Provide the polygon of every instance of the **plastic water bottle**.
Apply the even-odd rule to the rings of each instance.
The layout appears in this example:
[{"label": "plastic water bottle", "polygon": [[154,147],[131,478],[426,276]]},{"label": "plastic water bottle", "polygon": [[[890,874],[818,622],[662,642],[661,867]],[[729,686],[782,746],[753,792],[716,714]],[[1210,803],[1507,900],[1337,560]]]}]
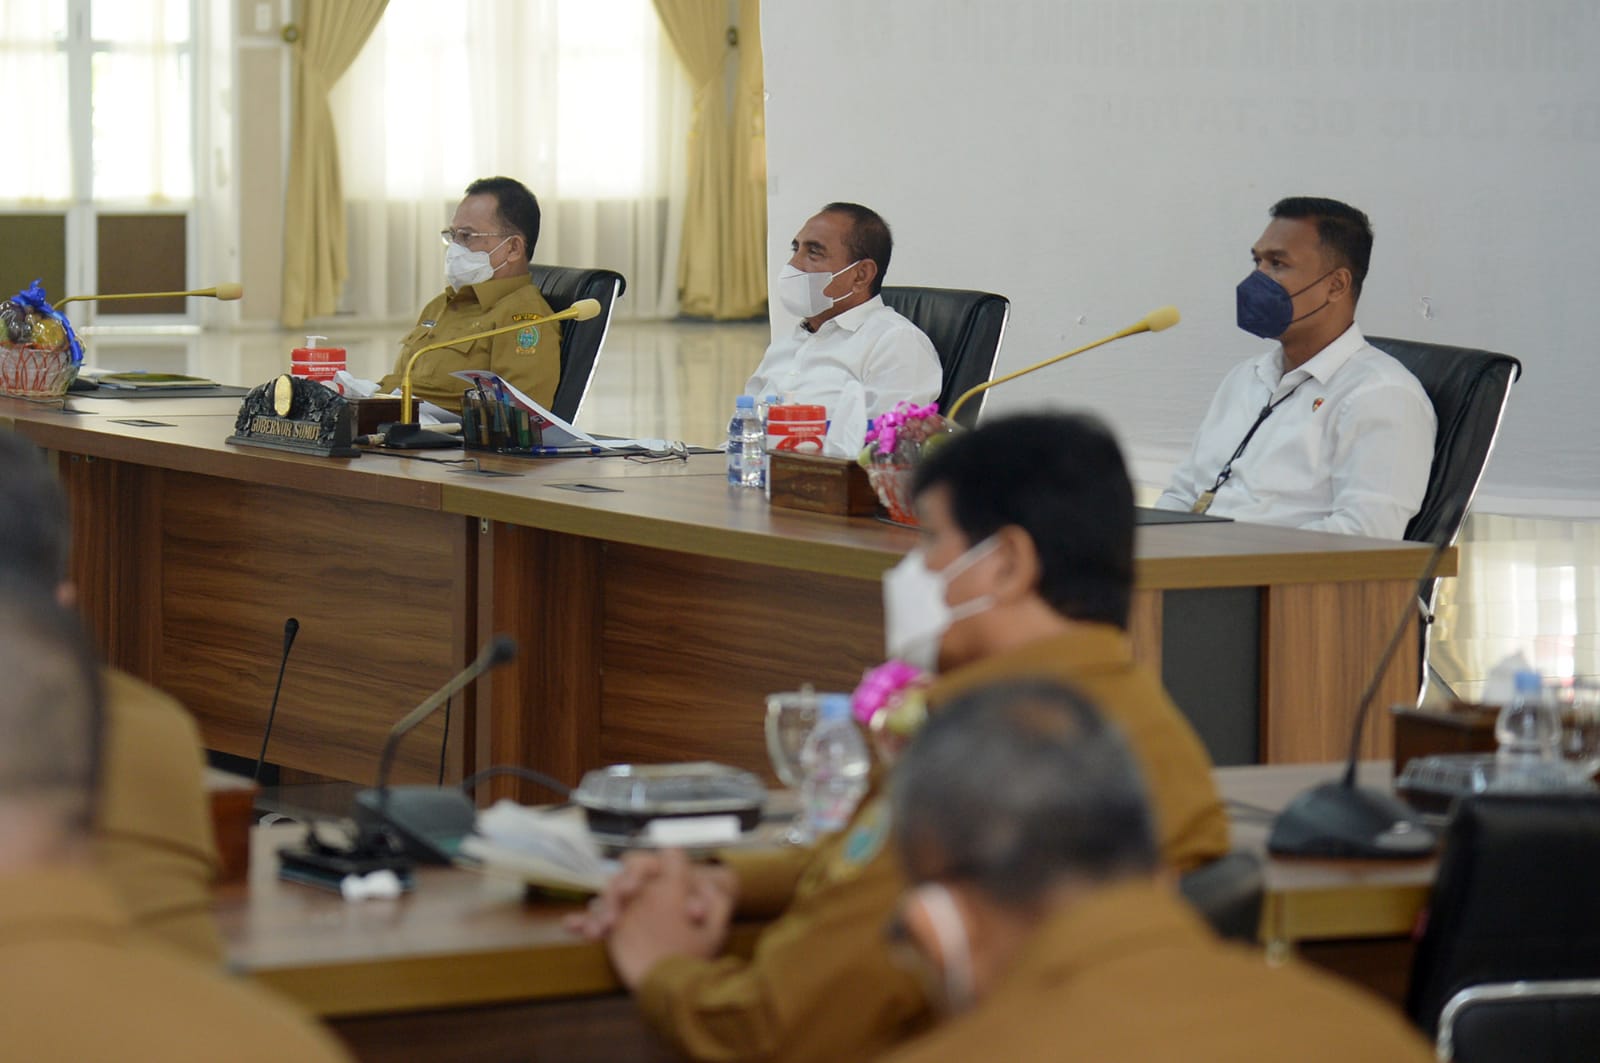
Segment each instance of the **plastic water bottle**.
[{"label": "plastic water bottle", "polygon": [[772,406],[779,405],[779,396],[775,394],[768,394],[760,400],[757,406],[757,411],[764,429],[768,423],[769,411]]},{"label": "plastic water bottle", "polygon": [[746,417],[755,412],[754,397],[741,394],[736,401],[736,405],[729,427],[726,451],[728,480],[731,485],[740,486],[745,485],[744,466],[744,434]]},{"label": "plastic water bottle", "polygon": [[[754,400],[752,396],[741,396],[735,419],[739,427],[737,445],[741,453],[740,462],[740,477],[736,482],[731,478],[732,467],[730,463],[730,481],[745,487],[762,488],[766,481],[766,428],[755,407]],[[730,450],[735,446],[734,438],[730,435]]]},{"label": "plastic water bottle", "polygon": [[1524,670],[1515,674],[1513,698],[1501,709],[1495,728],[1497,745],[1495,789],[1545,789],[1551,778],[1559,778],[1561,772],[1551,770],[1558,766],[1561,722],[1555,707],[1543,699],[1541,676],[1537,672]]},{"label": "plastic water bottle", "polygon": [[841,694],[829,694],[820,699],[818,722],[802,748],[802,808],[806,826],[812,837],[838,832],[846,826],[867,789],[870,764],[868,749],[851,715],[849,696]]}]

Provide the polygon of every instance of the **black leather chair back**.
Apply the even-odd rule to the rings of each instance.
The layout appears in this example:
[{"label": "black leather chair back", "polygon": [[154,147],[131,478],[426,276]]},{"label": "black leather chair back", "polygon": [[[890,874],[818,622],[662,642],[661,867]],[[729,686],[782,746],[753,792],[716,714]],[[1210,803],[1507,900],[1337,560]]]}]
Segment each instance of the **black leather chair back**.
[{"label": "black leather chair back", "polygon": [[532,278],[553,310],[559,313],[581,299],[594,298],[601,303],[602,312],[590,321],[562,321],[561,374],[552,407],[553,413],[570,423],[575,422],[606,336],[614,302],[625,292],[626,282],[622,274],[606,269],[583,269],[535,265],[531,269]]},{"label": "black leather chair back", "polygon": [[1520,376],[1521,362],[1510,356],[1482,350],[1379,337],[1368,337],[1369,343],[1395,358],[1418,378],[1434,407],[1438,426],[1429,483],[1421,507],[1406,528],[1405,539],[1421,542],[1453,541],[1459,531],[1493,447],[1511,386]]},{"label": "black leather chair back", "polygon": [[1250,944],[1258,943],[1264,892],[1262,857],[1253,852],[1240,850],[1228,854],[1180,876],[1179,891],[1221,937]]},{"label": "black leather chair back", "polygon": [[[966,390],[989,381],[1009,314],[1009,301],[1003,296],[976,291],[919,287],[885,287],[880,291],[885,303],[910,320],[928,336],[939,356],[943,371],[943,386],[937,402],[941,411],[947,410]],[[964,405],[958,422],[969,428],[976,425],[986,392]]]},{"label": "black leather chair back", "polygon": [[1595,888],[1600,882],[1600,794],[1490,795],[1462,800],[1447,831],[1426,925],[1414,959],[1406,1012],[1427,1036],[1434,1037],[1442,1006],[1461,989],[1472,985],[1528,979],[1571,979],[1600,976],[1600,907]]}]

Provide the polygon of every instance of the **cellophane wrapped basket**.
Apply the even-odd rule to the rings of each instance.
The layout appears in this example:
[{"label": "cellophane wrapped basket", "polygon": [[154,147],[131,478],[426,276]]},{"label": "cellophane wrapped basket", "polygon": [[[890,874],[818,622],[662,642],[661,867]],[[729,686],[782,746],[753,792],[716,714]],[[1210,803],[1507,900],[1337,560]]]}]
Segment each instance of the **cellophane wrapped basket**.
[{"label": "cellophane wrapped basket", "polygon": [[52,306],[40,281],[36,281],[10,299],[0,303],[0,395],[36,400],[61,399],[76,376],[83,359],[82,348],[65,316]]},{"label": "cellophane wrapped basket", "polygon": [[48,347],[0,342],[0,394],[27,399],[44,400],[61,398],[77,375],[78,365],[73,361],[70,347],[64,344],[58,347]]}]

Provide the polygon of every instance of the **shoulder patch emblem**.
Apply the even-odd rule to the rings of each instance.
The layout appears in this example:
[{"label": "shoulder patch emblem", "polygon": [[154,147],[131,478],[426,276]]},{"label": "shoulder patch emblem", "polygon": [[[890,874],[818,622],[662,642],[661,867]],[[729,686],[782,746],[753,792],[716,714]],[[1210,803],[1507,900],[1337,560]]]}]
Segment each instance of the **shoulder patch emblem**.
[{"label": "shoulder patch emblem", "polygon": [[877,798],[864,810],[844,840],[835,874],[840,877],[852,874],[873,860],[883,848],[889,833],[889,818],[886,801]]},{"label": "shoulder patch emblem", "polygon": [[539,329],[534,326],[529,326],[516,333],[518,349],[524,351],[534,349],[539,341]]}]

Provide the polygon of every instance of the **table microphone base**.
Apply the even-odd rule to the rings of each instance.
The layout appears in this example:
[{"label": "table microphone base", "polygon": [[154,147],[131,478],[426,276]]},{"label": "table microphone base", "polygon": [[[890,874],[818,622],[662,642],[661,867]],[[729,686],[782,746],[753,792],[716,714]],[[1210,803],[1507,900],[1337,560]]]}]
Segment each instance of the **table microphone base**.
[{"label": "table microphone base", "polygon": [[1335,782],[1320,785],[1297,796],[1276,818],[1266,845],[1274,855],[1314,857],[1396,859],[1424,857],[1432,853],[1438,844],[1434,832],[1422,824],[1417,814],[1408,805],[1385,793]]},{"label": "table microphone base", "polygon": [[380,426],[380,432],[384,437],[383,447],[399,449],[435,449],[458,448],[462,445],[460,436],[431,431],[419,424],[411,423],[396,423],[390,425]]},{"label": "table microphone base", "polygon": [[425,864],[451,864],[462,840],[475,828],[476,810],[470,798],[460,790],[426,786],[397,786],[385,790],[369,789],[359,792],[355,799],[355,815],[364,830],[387,830],[395,836],[408,857]]}]

